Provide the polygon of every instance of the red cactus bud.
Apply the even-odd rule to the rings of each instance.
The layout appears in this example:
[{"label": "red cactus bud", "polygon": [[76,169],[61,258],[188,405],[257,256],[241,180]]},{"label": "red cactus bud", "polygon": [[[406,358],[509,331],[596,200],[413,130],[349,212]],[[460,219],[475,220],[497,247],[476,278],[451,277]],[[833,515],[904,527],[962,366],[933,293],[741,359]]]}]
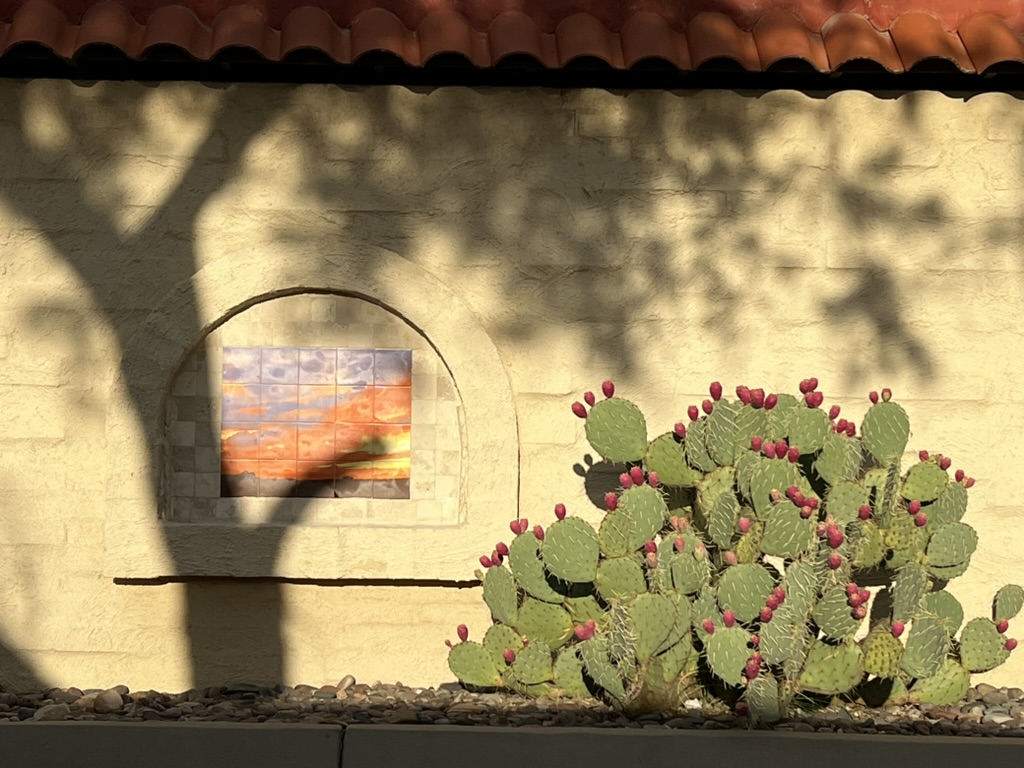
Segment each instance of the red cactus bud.
[{"label": "red cactus bud", "polygon": [[763,441],[762,436],[756,435],[751,438],[751,449],[756,452],[760,451],[763,445]]},{"label": "red cactus bud", "polygon": [[681,552],[685,547],[685,539],[681,536],[675,538],[674,544],[674,548],[676,552]]},{"label": "red cactus bud", "polygon": [[512,649],[506,648],[503,652],[503,657],[506,663],[511,664],[515,662],[516,658],[516,653]]},{"label": "red cactus bud", "polygon": [[864,601],[860,598],[859,594],[852,594],[848,599],[848,605],[853,608],[860,606]]},{"label": "red cactus bud", "polygon": [[496,550],[501,556],[506,557],[509,555],[509,549],[507,545],[503,542],[498,542],[496,546]]},{"label": "red cactus bud", "polygon": [[704,413],[709,415],[713,412],[714,404],[711,400],[705,399],[702,403],[702,409]]},{"label": "red cactus bud", "polygon": [[785,602],[786,597],[786,593],[784,588],[780,585],[774,588],[772,594],[779,602],[780,604]]},{"label": "red cactus bud", "polygon": [[655,470],[648,473],[648,484],[653,487],[657,487],[660,483],[660,479],[658,474]]},{"label": "red cactus bud", "polygon": [[816,528],[816,535],[820,537],[825,535],[827,524],[824,522],[819,522]]},{"label": "red cactus bud", "polygon": [[838,421],[835,426],[836,432],[845,432],[846,429],[849,422],[844,418]]},{"label": "red cactus bud", "polygon": [[745,674],[748,681],[755,679],[760,673],[760,663],[752,660],[747,662],[745,669]]},{"label": "red cactus bud", "polygon": [[812,516],[814,511],[813,508],[808,505],[805,505],[800,508],[800,515],[802,519],[808,519]]},{"label": "red cactus bud", "polygon": [[841,546],[845,538],[842,530],[836,525],[832,524],[827,526],[825,532],[829,545],[832,549],[836,549]]},{"label": "red cactus bud", "polygon": [[745,386],[741,385],[736,388],[737,398],[745,405],[751,404],[752,394],[750,389]]},{"label": "red cactus bud", "polygon": [[903,634],[905,627],[904,622],[900,621],[893,621],[891,625],[891,633],[895,638],[899,638]]},{"label": "red cactus bud", "polygon": [[759,618],[762,623],[766,623],[770,622],[773,616],[773,609],[767,606],[761,608],[759,614]]},{"label": "red cactus bud", "polygon": [[464,624],[460,624],[457,628],[457,633],[460,641],[464,642],[468,640],[468,627]]},{"label": "red cactus bud", "polygon": [[634,484],[638,486],[644,484],[644,472],[642,468],[638,466],[635,466],[630,469],[629,474]]},{"label": "red cactus bud", "polygon": [[879,401],[879,395],[877,391],[871,391],[869,394],[869,399],[872,404],[877,404]]},{"label": "red cactus bud", "polygon": [[750,638],[750,644],[755,647],[755,648],[759,646],[760,640],[759,635],[753,634]]},{"label": "red cactus bud", "polygon": [[805,505],[811,507],[812,511],[818,509],[819,505],[819,499],[815,497],[810,497],[805,499]]},{"label": "red cactus bud", "polygon": [[1017,646],[1017,640],[1013,638],[1008,638],[1003,646],[1005,650],[1009,651],[1013,651]]},{"label": "red cactus bud", "polygon": [[786,490],[786,495],[790,500],[795,502],[796,498],[801,493],[799,488],[794,485],[790,485]]},{"label": "red cactus bud", "polygon": [[554,512],[555,515],[558,520],[562,520],[565,518],[567,510],[564,504],[560,503],[555,505]]},{"label": "red cactus bud", "polygon": [[851,612],[852,617],[858,620],[864,619],[867,614],[867,607],[861,604],[856,606],[855,606]]},{"label": "red cactus bud", "polygon": [[620,473],[619,480],[621,485],[626,489],[631,488],[633,484],[633,480],[628,472]]},{"label": "red cactus bud", "polygon": [[491,557],[492,564],[499,566],[503,563],[503,558],[496,549],[492,551],[490,558]]},{"label": "red cactus bud", "polygon": [[1009,623],[1006,619],[999,621],[996,625],[997,631],[1002,634],[1008,630]]},{"label": "red cactus bud", "polygon": [[855,423],[851,421],[852,422],[848,422],[845,432],[848,437],[854,437],[856,433],[856,427]]},{"label": "red cactus bud", "polygon": [[766,411],[770,411],[777,405],[778,401],[778,396],[774,393],[766,395],[763,406]]},{"label": "red cactus bud", "polygon": [[829,419],[834,421],[839,415],[841,411],[841,407],[837,405],[833,405],[830,409],[828,413]]},{"label": "red cactus bud", "polygon": [[789,448],[787,453],[787,457],[790,463],[798,463],[800,456],[800,452],[798,447],[794,446]]},{"label": "red cactus bud", "polygon": [[766,401],[765,391],[761,388],[759,388],[751,391],[751,405],[756,408],[762,408]]},{"label": "red cactus bud", "polygon": [[608,511],[613,511],[617,508],[618,500],[618,495],[614,492],[608,492],[605,496],[605,501],[606,507]]},{"label": "red cactus bud", "polygon": [[725,627],[733,627],[736,621],[735,614],[733,610],[728,609],[723,611],[722,618],[723,623]]},{"label": "red cactus bud", "polygon": [[805,402],[808,407],[815,408],[822,404],[824,397],[823,393],[817,392],[810,392],[805,395]]},{"label": "red cactus bud", "polygon": [[972,488],[975,483],[975,479],[972,477],[968,477],[965,481],[965,487],[968,488]]},{"label": "red cactus bud", "polygon": [[914,522],[915,526],[920,527],[926,526],[928,522],[928,518],[926,514],[920,511],[914,518]]},{"label": "red cactus bud", "polygon": [[605,397],[610,398],[614,396],[615,386],[613,382],[609,380],[607,380],[602,383],[602,391]]},{"label": "red cactus bud", "polygon": [[778,489],[772,489],[769,494],[770,500],[774,503],[780,502],[782,497]]},{"label": "red cactus bud", "polygon": [[574,629],[574,634],[579,640],[583,640],[590,639],[586,628],[582,625],[577,625]]},{"label": "red cactus bud", "polygon": [[699,413],[698,409],[696,405],[692,405],[688,407],[688,415],[691,421],[696,421],[699,417]]},{"label": "red cactus bud", "polygon": [[951,459],[947,458],[948,457],[944,457],[939,461],[939,465],[942,470],[948,470],[951,465]]},{"label": "red cactus bud", "polygon": [[815,378],[809,378],[801,381],[799,385],[799,391],[803,394],[807,394],[814,391],[818,385],[818,380]]},{"label": "red cactus bud", "polygon": [[453,645],[450,640],[447,639],[444,641],[446,646],[450,649],[454,648],[453,647]]},{"label": "red cactus bud", "polygon": [[765,605],[769,610],[773,611],[777,609],[781,603],[781,602],[778,598],[771,594],[767,599],[766,597]]},{"label": "red cactus bud", "polygon": [[750,531],[751,525],[751,520],[746,517],[741,517],[738,521],[738,527],[741,533],[746,533]]},{"label": "red cactus bud", "polygon": [[656,552],[648,552],[645,556],[645,560],[648,568],[653,569],[657,567],[658,563],[658,557]]},{"label": "red cactus bud", "polygon": [[519,520],[518,533],[523,534],[528,530],[529,526],[529,522],[527,518],[522,518]]},{"label": "red cactus bud", "polygon": [[723,558],[726,564],[730,566],[734,566],[738,564],[738,558],[735,552],[728,551],[724,554]]},{"label": "red cactus bud", "polygon": [[888,388],[882,388],[880,395],[883,402],[890,402],[892,395],[892,391]]},{"label": "red cactus bud", "polygon": [[711,396],[714,401],[717,401],[721,399],[723,392],[722,384],[716,381],[710,384],[709,391]]},{"label": "red cactus bud", "polygon": [[677,422],[674,426],[674,432],[677,436],[681,438],[685,438],[686,434],[686,428],[685,424],[681,422]]},{"label": "red cactus bud", "polygon": [[584,399],[585,403],[589,406],[595,406],[596,400],[594,393],[590,391],[584,392]]},{"label": "red cactus bud", "polygon": [[908,512],[912,515],[916,515],[921,509],[921,502],[918,500],[911,500],[908,505]]},{"label": "red cactus bud", "polygon": [[858,515],[859,519],[864,520],[869,520],[872,516],[872,507],[868,504],[864,504],[859,507]]},{"label": "red cactus bud", "polygon": [[649,540],[644,543],[644,551],[648,553],[657,552],[657,544],[654,540]]},{"label": "red cactus bud", "polygon": [[491,568],[493,564],[491,560],[488,556],[484,555],[479,558],[479,561],[482,567],[487,568]]},{"label": "red cactus bud", "polygon": [[930,456],[929,452],[925,450],[921,450],[918,455],[921,462],[925,462],[929,460],[929,456]]},{"label": "red cactus bud", "polygon": [[827,562],[828,567],[832,570],[836,570],[840,568],[842,564],[842,557],[837,553],[834,552],[829,555]]},{"label": "red cactus bud", "polygon": [[533,534],[538,540],[543,541],[545,537],[545,532],[541,525],[536,525],[533,529]]},{"label": "red cactus bud", "polygon": [[765,444],[763,450],[765,457],[772,459],[776,458],[776,447],[775,443],[770,442]]},{"label": "red cactus bud", "polygon": [[850,596],[857,595],[859,592],[859,585],[852,582],[847,584],[846,589],[846,593]]},{"label": "red cactus bud", "polygon": [[714,622],[710,619],[705,619],[702,623],[702,627],[707,634],[714,634],[715,628]]},{"label": "red cactus bud", "polygon": [[573,403],[571,407],[574,414],[580,418],[585,419],[587,416],[587,412],[585,406],[581,403],[577,401]]},{"label": "red cactus bud", "polygon": [[780,457],[784,456],[787,452],[789,447],[784,439],[778,439],[775,444],[776,450],[776,454]]},{"label": "red cactus bud", "polygon": [[957,469],[954,475],[955,481],[959,483],[963,480],[965,476],[965,472],[961,469]]},{"label": "red cactus bud", "polygon": [[858,594],[860,598],[862,604],[869,602],[871,595],[870,591],[865,588],[861,588]]}]

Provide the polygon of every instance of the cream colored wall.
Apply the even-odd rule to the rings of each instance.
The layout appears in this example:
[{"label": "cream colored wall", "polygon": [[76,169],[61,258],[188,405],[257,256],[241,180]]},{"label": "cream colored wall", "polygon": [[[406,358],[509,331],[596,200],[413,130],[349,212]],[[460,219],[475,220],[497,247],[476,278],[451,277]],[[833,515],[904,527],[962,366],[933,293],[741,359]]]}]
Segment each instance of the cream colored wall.
[{"label": "cream colored wall", "polygon": [[[972,570],[952,585],[971,615],[986,613],[992,591],[1007,579],[1024,580],[1024,509],[1016,496],[1024,395],[1018,326],[1024,313],[1023,250],[1024,130],[1016,97],[993,93],[965,99],[930,93],[881,98],[855,91],[822,98],[787,92],[682,94],[378,88],[33,83],[1,82],[0,90],[0,448],[0,678],[4,683],[178,689],[239,679],[326,683],[345,675],[426,685],[449,679],[443,643],[461,619],[481,634],[487,622],[478,591],[449,585],[472,577],[475,554],[489,550],[519,505],[525,516],[544,522],[556,500],[586,508],[577,465],[588,451],[568,404],[609,376],[645,409],[653,429],[667,429],[713,380],[792,390],[804,376],[818,375],[828,399],[859,421],[867,390],[890,386],[912,415],[912,449],[940,450],[978,479],[967,518],[982,536]],[[311,531],[307,526],[239,531],[160,527],[149,468],[161,446],[160,407],[175,369],[206,333],[243,304],[298,287],[370,294],[423,330],[451,371],[464,406],[463,525],[446,529]],[[334,584],[203,581],[186,587],[112,581],[172,575],[177,567],[195,573],[351,580]],[[1003,668],[977,679],[1013,684],[1024,680],[1020,651]]]}]

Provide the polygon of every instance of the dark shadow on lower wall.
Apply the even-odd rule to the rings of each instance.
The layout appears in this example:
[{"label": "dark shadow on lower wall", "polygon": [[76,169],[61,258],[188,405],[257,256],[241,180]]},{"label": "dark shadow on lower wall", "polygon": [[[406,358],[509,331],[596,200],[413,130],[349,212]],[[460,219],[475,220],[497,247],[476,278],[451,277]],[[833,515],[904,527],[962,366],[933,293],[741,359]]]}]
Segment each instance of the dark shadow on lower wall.
[{"label": "dark shadow on lower wall", "polygon": [[6,690],[15,692],[30,691],[40,691],[46,686],[36,672],[21,654],[0,643],[0,691]]}]

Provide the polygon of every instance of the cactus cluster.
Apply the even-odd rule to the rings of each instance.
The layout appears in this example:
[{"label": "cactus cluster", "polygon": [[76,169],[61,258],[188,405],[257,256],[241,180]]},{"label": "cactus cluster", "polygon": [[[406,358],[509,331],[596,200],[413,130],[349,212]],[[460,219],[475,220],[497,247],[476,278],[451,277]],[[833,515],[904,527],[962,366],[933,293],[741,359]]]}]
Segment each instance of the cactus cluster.
[{"label": "cactus cluster", "polygon": [[[840,416],[838,405],[825,411],[816,378],[800,382],[800,397],[737,386],[735,400],[725,399],[720,383],[710,385],[710,399],[688,408],[690,421],[649,440],[644,414],[605,381],[602,401],[589,392],[571,410],[585,421],[587,441],[608,462],[623,465],[618,489],[607,494],[603,519],[597,529],[559,505],[548,528],[520,519],[509,524],[515,538],[481,558],[484,599],[495,621],[479,643],[470,641],[463,625],[449,655],[449,667],[462,683],[475,687],[511,689],[528,695],[597,696],[627,712],[673,709],[692,696],[713,696],[746,710],[754,721],[778,720],[796,697],[848,695],[943,705],[965,696],[972,673],[990,670],[1004,662],[1017,643],[1004,634],[1024,603],[1024,589],[1008,584],[995,594],[992,617],[965,621],[962,606],[943,586],[966,571],[978,540],[975,531],[962,521],[973,480],[959,470],[949,477],[950,459],[922,451],[913,466],[901,467],[910,434],[908,415],[887,390],[872,395],[860,429]],[[874,595],[867,584],[883,587]]]}]

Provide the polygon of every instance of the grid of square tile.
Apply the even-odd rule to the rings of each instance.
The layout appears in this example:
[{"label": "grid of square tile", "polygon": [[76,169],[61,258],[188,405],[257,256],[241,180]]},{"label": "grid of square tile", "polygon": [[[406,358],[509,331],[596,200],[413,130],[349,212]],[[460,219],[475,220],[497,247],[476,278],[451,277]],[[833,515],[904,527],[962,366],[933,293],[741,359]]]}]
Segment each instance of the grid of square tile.
[{"label": "grid of square tile", "polygon": [[[168,479],[163,518],[176,521],[261,523],[294,507],[295,523],[305,525],[447,526],[460,523],[461,436],[459,399],[453,380],[432,345],[400,318],[371,302],[349,297],[301,295],[272,300],[252,307],[215,330],[174,379],[168,409]],[[408,434],[409,472],[407,498],[391,498],[385,486],[374,496],[373,480],[356,480],[363,488],[348,487],[366,496],[327,495],[296,497],[221,497],[221,424],[238,424],[252,430],[254,414],[245,409],[262,409],[262,402],[242,392],[222,392],[223,371],[228,363],[259,374],[260,381],[243,383],[268,389],[286,439],[295,426],[295,462],[308,461],[312,470],[328,450],[329,436],[322,417],[328,391],[313,388],[331,386],[331,351],[334,355],[334,404],[345,388],[410,387],[411,407],[405,415],[378,424]],[[338,350],[403,350],[411,359],[411,376],[402,381],[386,378],[396,369],[383,364],[378,380],[358,375],[357,366],[339,365]],[[350,406],[355,413],[382,414],[395,403],[375,403]],[[281,451],[286,441],[267,435],[267,451]],[[260,360],[234,352],[231,348],[254,348]],[[263,350],[294,350],[267,354],[267,381],[263,381]],[[260,434],[257,430],[253,447],[260,462]],[[294,421],[285,406],[294,394]],[[291,461],[290,446],[285,459],[266,457],[266,461]],[[304,437],[299,425],[316,425]],[[337,420],[333,440],[338,446]]]}]

